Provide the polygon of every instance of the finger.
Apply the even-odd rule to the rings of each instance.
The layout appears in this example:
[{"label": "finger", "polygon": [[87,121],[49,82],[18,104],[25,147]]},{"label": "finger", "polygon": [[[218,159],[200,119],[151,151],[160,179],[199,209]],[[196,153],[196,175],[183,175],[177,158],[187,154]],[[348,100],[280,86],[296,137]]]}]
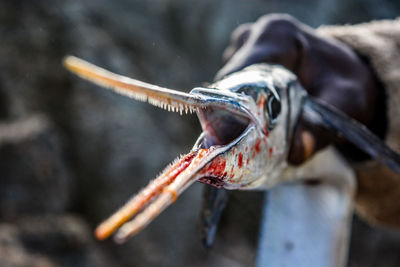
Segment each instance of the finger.
[{"label": "finger", "polygon": [[[229,59],[223,68],[218,72],[217,77],[219,78],[244,68],[245,67],[257,63],[269,63],[280,64],[293,71],[294,71],[301,60],[300,59],[304,47],[307,47],[302,43],[306,40],[302,36],[302,31],[300,27],[300,23],[292,17],[283,15],[274,15],[272,16],[266,16],[258,20],[256,23],[252,24],[244,43],[237,49],[232,49],[227,51]],[[231,56],[229,53],[233,53]]]},{"label": "finger", "polygon": [[325,147],[335,139],[331,132],[326,129],[307,121],[301,115],[299,120],[294,130],[292,140],[291,146],[289,151],[288,160],[291,164],[297,165],[301,164],[310,158],[319,150]]},{"label": "finger", "polygon": [[316,143],[315,138],[310,131],[306,130],[304,130],[300,133],[301,135],[301,142],[303,145],[303,157],[306,159],[310,158],[311,156],[315,151]]}]

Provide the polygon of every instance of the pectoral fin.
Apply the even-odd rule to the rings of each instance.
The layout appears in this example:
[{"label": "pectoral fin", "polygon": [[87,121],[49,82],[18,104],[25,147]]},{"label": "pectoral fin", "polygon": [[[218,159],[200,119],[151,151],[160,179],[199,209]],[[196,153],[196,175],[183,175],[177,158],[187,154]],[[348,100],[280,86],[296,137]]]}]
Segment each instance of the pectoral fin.
[{"label": "pectoral fin", "polygon": [[366,127],[348,116],[334,107],[328,104],[306,96],[303,108],[303,115],[307,120],[333,130],[337,132],[360,149],[375,159],[380,161],[394,171],[400,174],[400,154],[388,147],[380,138],[375,135]]},{"label": "pectoral fin", "polygon": [[203,190],[203,202],[201,216],[201,239],[203,244],[206,248],[210,248],[213,244],[219,221],[227,203],[229,198],[229,193],[227,190],[213,187],[209,186],[205,186]]}]

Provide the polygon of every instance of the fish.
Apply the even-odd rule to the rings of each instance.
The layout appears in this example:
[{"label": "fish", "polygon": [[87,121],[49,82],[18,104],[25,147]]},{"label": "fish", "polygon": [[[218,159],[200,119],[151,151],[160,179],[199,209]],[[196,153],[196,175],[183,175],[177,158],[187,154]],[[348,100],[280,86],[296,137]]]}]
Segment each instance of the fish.
[{"label": "fish", "polygon": [[95,236],[101,241],[115,233],[114,240],[118,243],[123,243],[142,230],[164,210],[178,199],[185,190],[196,181],[209,185],[213,188],[208,191],[208,205],[213,212],[203,218],[206,222],[203,237],[205,244],[211,244],[220,213],[226,203],[227,194],[225,190],[266,190],[282,183],[304,179],[306,174],[297,167],[290,164],[287,160],[294,129],[300,114],[310,121],[339,134],[369,155],[385,164],[393,170],[400,174],[400,156],[364,126],[328,104],[309,96],[293,73],[281,66],[262,63],[252,65],[222,78],[206,87],[196,87],[188,93],[151,84],[116,74],[73,56],[66,56],[63,61],[64,66],[70,71],[82,78],[120,94],[173,112],[186,113],[196,113],[202,128],[202,133],[190,151],[177,159],[164,169],[159,176],[152,181],[118,210],[95,229]]}]

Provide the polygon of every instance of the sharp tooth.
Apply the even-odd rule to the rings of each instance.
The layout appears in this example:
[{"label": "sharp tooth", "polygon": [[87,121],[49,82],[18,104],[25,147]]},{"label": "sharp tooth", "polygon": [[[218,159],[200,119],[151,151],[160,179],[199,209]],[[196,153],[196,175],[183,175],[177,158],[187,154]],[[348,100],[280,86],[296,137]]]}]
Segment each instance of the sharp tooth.
[{"label": "sharp tooth", "polygon": [[[64,64],[66,68],[83,78],[93,82],[99,85],[112,90],[123,95],[145,102],[146,101],[153,105],[161,107],[164,105],[169,106],[168,111],[178,111],[182,112],[186,105],[191,109],[198,112],[200,108],[206,108],[209,106],[218,106],[222,105],[226,108],[225,104],[220,103],[217,101],[206,100],[199,95],[186,93],[146,83],[110,72],[87,62],[75,57],[69,56],[64,59]],[[241,111],[234,107],[232,107],[232,111],[243,113],[243,115],[248,116],[248,112]]]},{"label": "sharp tooth", "polygon": [[186,162],[191,163],[191,159],[197,155],[195,151],[188,154],[175,159],[173,163],[166,167],[156,179],[150,182],[148,186],[142,190],[122,207],[113,215],[101,224],[96,230],[96,237],[101,240],[106,238],[133,216],[142,210],[148,204],[152,203],[153,199],[166,194],[162,190],[172,184],[179,174],[174,171],[176,168],[183,167],[187,168],[183,164]]},{"label": "sharp tooth", "polygon": [[86,79],[106,88],[108,88],[118,93],[135,99],[141,101],[146,102],[146,101],[153,105],[160,107],[167,106],[170,102],[172,107],[169,110],[177,111],[180,106],[187,105],[199,106],[204,105],[204,101],[197,96],[182,92],[149,84],[110,72],[78,58],[71,56],[69,56],[64,59],[63,63],[65,67],[82,78]]}]

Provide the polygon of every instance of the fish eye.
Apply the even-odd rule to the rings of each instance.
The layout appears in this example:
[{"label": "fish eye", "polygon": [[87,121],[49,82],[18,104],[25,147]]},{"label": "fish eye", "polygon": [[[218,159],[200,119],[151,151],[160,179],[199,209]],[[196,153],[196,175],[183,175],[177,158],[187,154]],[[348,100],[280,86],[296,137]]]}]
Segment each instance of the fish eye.
[{"label": "fish eye", "polygon": [[268,118],[269,124],[272,129],[273,127],[276,122],[277,118],[278,118],[281,111],[281,104],[279,100],[272,94],[270,94],[267,99],[266,103],[264,104],[266,105],[265,107]]}]

